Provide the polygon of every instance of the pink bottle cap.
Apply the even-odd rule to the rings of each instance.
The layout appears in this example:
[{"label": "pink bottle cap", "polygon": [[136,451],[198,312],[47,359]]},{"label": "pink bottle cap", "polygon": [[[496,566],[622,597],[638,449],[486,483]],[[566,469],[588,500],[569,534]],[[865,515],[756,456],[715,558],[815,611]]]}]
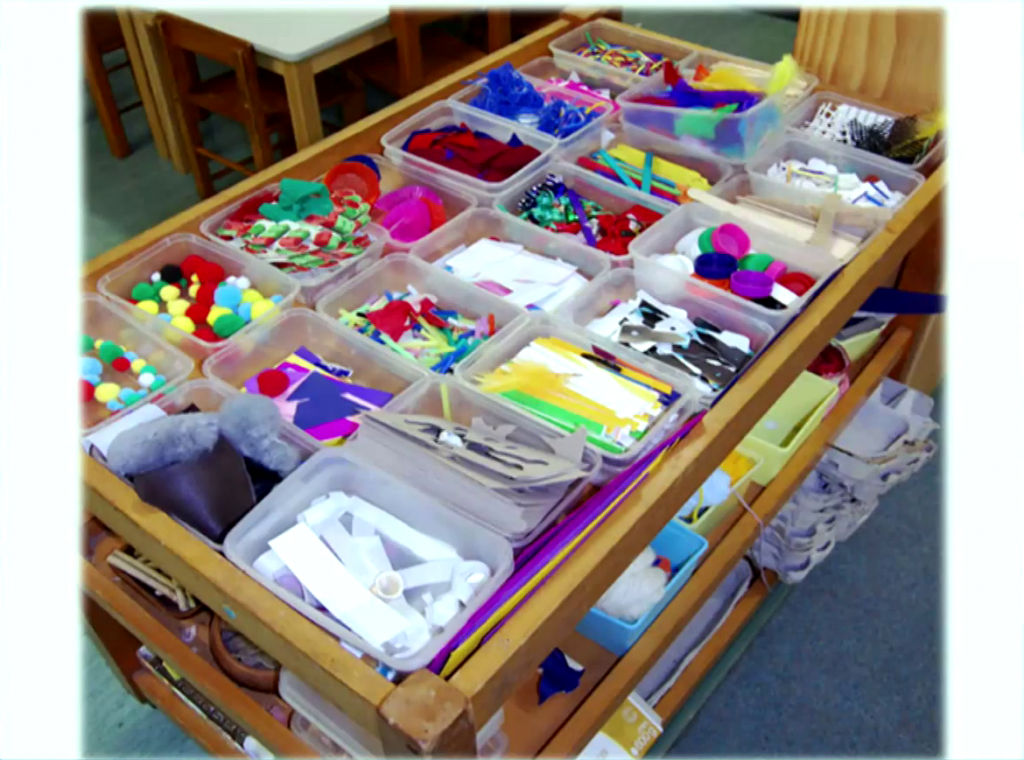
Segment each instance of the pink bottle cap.
[{"label": "pink bottle cap", "polygon": [[432,218],[429,205],[421,200],[408,200],[394,206],[380,222],[381,226],[388,230],[393,240],[398,243],[412,243],[418,241],[432,230]]},{"label": "pink bottle cap", "polygon": [[438,205],[444,205],[443,201],[434,191],[427,187],[418,185],[409,185],[382,195],[374,204],[377,209],[384,212],[388,212],[401,204],[411,201],[427,200]]},{"label": "pink bottle cap", "polygon": [[741,227],[732,223],[725,223],[714,229],[711,235],[711,241],[715,251],[728,254],[738,258],[745,256],[750,250],[751,243],[748,235]]},{"label": "pink bottle cap", "polygon": [[774,281],[783,275],[788,271],[787,265],[783,262],[779,260],[774,260],[763,272]]}]

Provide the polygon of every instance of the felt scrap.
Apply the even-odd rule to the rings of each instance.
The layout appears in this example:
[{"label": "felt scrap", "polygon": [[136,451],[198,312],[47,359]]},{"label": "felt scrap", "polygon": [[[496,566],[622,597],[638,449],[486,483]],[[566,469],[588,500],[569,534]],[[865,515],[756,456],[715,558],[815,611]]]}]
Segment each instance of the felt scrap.
[{"label": "felt scrap", "polygon": [[566,656],[560,649],[556,648],[545,658],[540,667],[541,674],[538,680],[538,705],[542,704],[557,693],[570,693],[576,690],[585,671],[585,668],[576,669],[569,663]]}]

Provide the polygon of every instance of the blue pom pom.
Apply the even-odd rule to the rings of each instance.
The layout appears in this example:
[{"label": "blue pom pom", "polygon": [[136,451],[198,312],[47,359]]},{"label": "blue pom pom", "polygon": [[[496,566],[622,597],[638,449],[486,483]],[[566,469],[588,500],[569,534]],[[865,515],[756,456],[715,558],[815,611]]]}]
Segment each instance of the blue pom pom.
[{"label": "blue pom pom", "polygon": [[98,374],[89,374],[82,377],[94,387],[101,383],[101,376]]},{"label": "blue pom pom", "polygon": [[129,361],[134,361],[139,358],[137,354],[131,351],[128,351],[123,354]]},{"label": "blue pom pom", "polygon": [[173,317],[168,313],[164,312],[159,314],[158,313],[158,318],[164,321],[169,323]]},{"label": "blue pom pom", "polygon": [[118,411],[126,408],[125,404],[115,398],[106,403],[108,410],[113,411]]},{"label": "blue pom pom", "polygon": [[103,370],[103,366],[101,362],[98,358],[90,356],[81,357],[80,368],[80,372],[83,377],[96,376],[101,375]]},{"label": "blue pom pom", "polygon": [[280,303],[283,299],[283,296],[279,294],[275,294],[270,297],[271,301],[276,304]]}]

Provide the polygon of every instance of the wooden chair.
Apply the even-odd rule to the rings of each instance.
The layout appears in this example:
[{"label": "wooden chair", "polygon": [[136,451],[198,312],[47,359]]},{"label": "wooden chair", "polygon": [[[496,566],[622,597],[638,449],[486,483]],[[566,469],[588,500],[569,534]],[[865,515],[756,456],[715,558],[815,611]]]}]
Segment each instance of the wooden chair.
[{"label": "wooden chair", "polygon": [[142,105],[141,99],[123,107],[117,105],[109,79],[110,73],[125,68],[131,68],[128,61],[106,68],[103,59],[103,55],[126,48],[117,14],[113,11],[89,11],[84,14],[84,42],[83,47],[86,77],[91,97],[97,110],[104,133],[112,154],[119,159],[127,157],[132,151],[121,120],[121,115]]},{"label": "wooden chair", "polygon": [[389,21],[394,40],[360,56],[353,62],[362,77],[384,90],[400,97],[404,97],[416,90],[442,78],[506,45],[511,41],[510,18],[510,10],[493,8],[487,11],[487,38],[478,48],[453,35],[431,30],[431,34],[423,35],[423,27],[436,22],[465,14],[457,10],[418,11],[394,8],[390,12]]}]

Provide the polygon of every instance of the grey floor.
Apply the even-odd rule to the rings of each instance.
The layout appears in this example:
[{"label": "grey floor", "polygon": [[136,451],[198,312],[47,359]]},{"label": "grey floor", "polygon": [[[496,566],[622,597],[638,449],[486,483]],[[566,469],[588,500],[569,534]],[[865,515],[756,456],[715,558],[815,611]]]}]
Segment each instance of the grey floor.
[{"label": "grey floor", "polygon": [[[940,605],[942,464],[941,455],[915,478],[892,491],[864,527],[796,588],[672,748],[671,755],[846,756],[938,755],[941,747]],[[197,203],[193,182],[157,156],[141,108],[123,116],[133,153],[126,161],[112,159],[93,109],[87,106],[83,145],[86,164],[84,254],[89,259]],[[86,755],[104,757],[197,757],[205,754],[160,712],[137,704],[124,694],[91,643],[85,642],[83,751]],[[626,22],[757,60],[774,61],[792,49],[796,26],[791,20],[751,12],[626,11]],[[247,153],[242,132],[213,118],[203,126],[208,140],[234,157]],[[131,79],[123,69],[114,75],[115,90],[122,104],[133,99]],[[386,97],[372,91],[367,97],[370,109],[386,106]],[[235,181],[225,177],[218,190]]]}]

